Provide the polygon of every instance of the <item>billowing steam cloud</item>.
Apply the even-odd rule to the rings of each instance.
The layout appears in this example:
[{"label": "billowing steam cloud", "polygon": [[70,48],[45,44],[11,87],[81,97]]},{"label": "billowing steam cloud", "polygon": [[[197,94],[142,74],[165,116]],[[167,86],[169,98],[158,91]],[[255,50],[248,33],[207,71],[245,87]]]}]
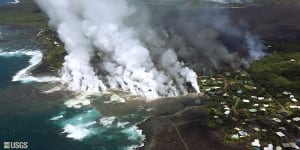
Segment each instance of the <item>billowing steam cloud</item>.
[{"label": "billowing steam cloud", "polygon": [[199,92],[196,73],[186,65],[198,71],[209,71],[226,67],[229,68],[238,68],[263,55],[263,46],[256,37],[252,35],[244,28],[232,26],[226,14],[222,10],[210,8],[195,9],[181,5],[171,7],[163,5],[148,3],[148,8],[142,1],[126,0],[36,0],[41,7],[50,17],[50,25],[57,29],[61,39],[65,44],[68,54],[65,58],[65,62],[62,72],[62,78],[65,83],[68,83],[70,89],[76,91],[87,91],[92,93],[102,91],[109,89],[121,89],[129,92],[135,95],[140,95],[149,99],[153,99],[162,96],[176,96],[180,94],[186,94],[188,85],[194,89],[194,91]]},{"label": "billowing steam cloud", "polygon": [[264,47],[258,38],[250,33],[247,29],[247,26],[243,23],[238,25],[231,22],[225,10],[219,7],[201,8],[195,8],[180,6],[182,7],[170,7],[167,9],[163,9],[155,7],[152,8],[155,13],[151,19],[155,27],[160,28],[162,36],[167,44],[175,50],[180,60],[184,60],[188,66],[195,70],[206,73],[217,70],[226,69],[239,69],[242,67],[247,67],[251,61],[259,58],[264,55],[263,51]]},{"label": "billowing steam cloud", "polygon": [[[175,52],[172,48],[167,47],[154,30],[147,25],[145,18],[147,18],[146,13],[140,11],[126,0],[36,0],[42,8],[50,16],[50,25],[56,28],[62,41],[65,43],[68,54],[65,59],[64,67],[62,73],[62,80],[69,84],[70,89],[76,91],[98,92],[107,90],[107,88],[115,88],[122,89],[136,95],[140,95],[150,99],[156,98],[162,96],[174,96],[187,93],[185,83],[189,82],[196,92],[200,91],[196,80],[197,76],[194,71],[186,67],[184,63],[179,61]],[[149,44],[153,46],[151,49],[146,46]],[[143,17],[136,17],[140,15],[146,15]],[[142,40],[142,34],[145,39]]]},{"label": "billowing steam cloud", "polygon": [[229,3],[246,3],[247,2],[248,3],[253,1],[251,0],[206,0],[209,1],[220,3],[226,4]]}]

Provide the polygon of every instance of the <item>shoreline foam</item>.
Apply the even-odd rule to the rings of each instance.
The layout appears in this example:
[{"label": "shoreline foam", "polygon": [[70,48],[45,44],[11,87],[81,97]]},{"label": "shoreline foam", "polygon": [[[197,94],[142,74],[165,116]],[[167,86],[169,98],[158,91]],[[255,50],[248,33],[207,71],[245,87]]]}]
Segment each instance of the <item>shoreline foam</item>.
[{"label": "shoreline foam", "polygon": [[53,76],[46,76],[36,77],[31,75],[31,71],[38,65],[42,62],[43,55],[42,52],[41,52],[37,50],[17,50],[19,51],[5,52],[0,51],[0,56],[5,57],[16,57],[24,55],[27,56],[31,57],[29,61],[29,66],[19,71],[14,75],[12,80],[13,82],[17,82],[18,81],[22,83],[39,82],[57,82],[61,81],[61,79],[57,77]]},{"label": "shoreline foam", "polygon": [[20,0],[15,0],[12,2],[7,2],[10,4],[16,4],[20,3]]}]

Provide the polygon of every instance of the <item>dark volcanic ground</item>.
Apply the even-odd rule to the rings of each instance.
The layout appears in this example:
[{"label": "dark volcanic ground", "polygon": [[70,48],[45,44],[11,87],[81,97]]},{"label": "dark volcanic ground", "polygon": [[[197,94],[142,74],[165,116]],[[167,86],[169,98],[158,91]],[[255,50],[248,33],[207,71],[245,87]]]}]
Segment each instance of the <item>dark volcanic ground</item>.
[{"label": "dark volcanic ground", "polygon": [[291,40],[295,41],[300,39],[300,5],[271,5],[269,6],[254,6],[243,8],[236,8],[228,9],[231,18],[234,22],[239,23],[244,23],[249,26],[251,32],[258,35],[262,40],[271,41],[291,41]]},{"label": "dark volcanic ground", "polygon": [[150,150],[150,149],[157,150],[207,150],[205,149],[214,150],[236,150],[247,149],[246,144],[242,143],[232,144],[227,144],[223,143],[223,132],[219,130],[213,129],[207,126],[204,121],[206,116],[206,112],[202,106],[196,106],[187,108],[175,114],[162,116],[149,119],[140,126],[143,130],[143,131],[147,136],[147,143],[143,149]]}]

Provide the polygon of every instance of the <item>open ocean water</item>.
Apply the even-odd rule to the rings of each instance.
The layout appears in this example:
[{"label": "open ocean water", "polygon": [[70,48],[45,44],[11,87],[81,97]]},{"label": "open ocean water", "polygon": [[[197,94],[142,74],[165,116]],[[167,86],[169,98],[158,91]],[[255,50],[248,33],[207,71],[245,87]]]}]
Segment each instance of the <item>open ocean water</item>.
[{"label": "open ocean water", "polygon": [[13,0],[0,0],[0,4],[10,3],[11,2],[16,2]]},{"label": "open ocean water", "polygon": [[93,106],[91,105],[82,106],[81,108],[70,108],[66,107],[65,102],[75,97],[60,92],[59,94],[53,93],[46,93],[42,91],[50,87],[54,84],[46,83],[22,82],[12,82],[13,77],[21,70],[30,65],[33,56],[27,55],[27,52],[37,51],[38,47],[32,37],[38,32],[34,29],[22,28],[13,28],[9,26],[0,26],[0,111],[0,146],[2,149],[2,143],[7,141],[10,142],[28,142],[29,149],[34,150],[119,150],[132,149],[142,144],[144,138],[140,131],[136,127],[136,123],[143,121],[145,119],[137,109],[133,111],[119,116],[105,116]]}]

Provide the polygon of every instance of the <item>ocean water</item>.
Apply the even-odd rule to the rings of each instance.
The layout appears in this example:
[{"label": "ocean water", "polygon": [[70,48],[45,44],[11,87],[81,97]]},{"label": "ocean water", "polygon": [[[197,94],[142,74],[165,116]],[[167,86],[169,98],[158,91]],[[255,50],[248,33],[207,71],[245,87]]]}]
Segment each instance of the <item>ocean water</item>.
[{"label": "ocean water", "polygon": [[[14,82],[12,80],[15,75],[28,66],[33,62],[29,62],[33,56],[25,55],[29,52],[35,52],[39,47],[34,40],[29,40],[28,37],[33,36],[37,33],[36,29],[22,28],[12,28],[8,26],[0,26],[1,35],[0,40],[0,132],[0,144],[5,141],[18,142],[28,142],[29,149],[34,150],[119,150],[132,149],[142,144],[144,138],[140,130],[136,129],[136,124],[145,119],[139,108],[132,111],[121,114],[117,116],[111,115],[104,115],[92,105],[84,105],[79,108],[67,107],[65,103],[75,98],[73,94],[67,94],[61,91],[53,92],[44,92],[56,86],[56,83],[52,83],[42,82],[38,83],[34,82],[22,82],[18,81]],[[92,99],[99,101],[105,100],[103,98],[99,97]],[[31,76],[29,71],[27,76]],[[26,79],[25,75],[23,78]]]},{"label": "ocean water", "polygon": [[0,71],[1,69],[0,76],[0,89],[4,88],[10,85],[15,85],[19,83],[11,82],[13,76],[20,70],[24,68],[29,65],[28,60],[31,59],[27,56],[21,56],[21,55],[19,56],[10,57],[4,56],[0,56]]},{"label": "ocean water", "polygon": [[4,3],[14,2],[14,0],[0,0],[0,4],[6,4]]}]

